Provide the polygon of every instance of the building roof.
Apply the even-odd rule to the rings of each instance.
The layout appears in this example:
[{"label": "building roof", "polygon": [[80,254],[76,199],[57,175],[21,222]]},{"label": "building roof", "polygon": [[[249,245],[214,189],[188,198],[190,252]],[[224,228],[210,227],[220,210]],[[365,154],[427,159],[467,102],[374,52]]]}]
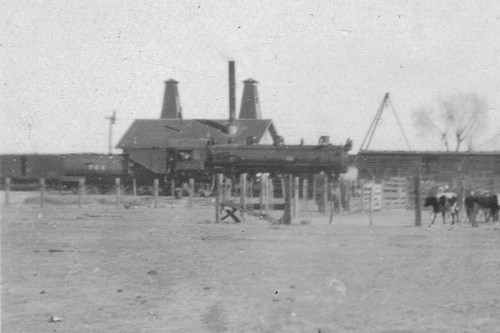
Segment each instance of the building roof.
[{"label": "building roof", "polygon": [[227,131],[228,119],[190,119],[186,120],[180,119],[136,119],[115,147],[122,149],[174,148],[178,148],[180,142],[188,140],[205,140],[212,139],[219,143],[228,143],[232,138],[232,142],[238,144],[244,144],[248,137],[256,137],[259,141],[268,129],[274,141],[277,137],[277,133],[271,120],[267,119],[236,119],[234,122],[238,129],[235,135],[229,135]]}]

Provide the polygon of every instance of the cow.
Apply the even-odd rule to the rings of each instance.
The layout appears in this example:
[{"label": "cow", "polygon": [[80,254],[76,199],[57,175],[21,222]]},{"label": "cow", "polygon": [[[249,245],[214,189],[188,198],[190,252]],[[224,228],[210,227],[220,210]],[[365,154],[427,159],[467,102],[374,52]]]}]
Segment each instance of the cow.
[{"label": "cow", "polygon": [[424,207],[432,207],[432,212],[433,216],[432,221],[429,226],[433,224],[438,213],[442,213],[443,224],[446,224],[446,213],[449,213],[452,217],[452,224],[456,223],[455,222],[455,216],[458,223],[458,209],[457,194],[450,192],[445,193],[440,193],[435,196],[430,196],[425,199]]},{"label": "cow", "polygon": [[500,208],[498,199],[498,195],[476,195],[472,194],[472,195],[466,197],[464,201],[467,216],[467,220],[471,223],[473,227],[477,227],[476,220],[477,213],[481,211],[485,217],[485,221],[488,222],[489,218],[491,217],[495,223],[499,221],[499,212]]}]

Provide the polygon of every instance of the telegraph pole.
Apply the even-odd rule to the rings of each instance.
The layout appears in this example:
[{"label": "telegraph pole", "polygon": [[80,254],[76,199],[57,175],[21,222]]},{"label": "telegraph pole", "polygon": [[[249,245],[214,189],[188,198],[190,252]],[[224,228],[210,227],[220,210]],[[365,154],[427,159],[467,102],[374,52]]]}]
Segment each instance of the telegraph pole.
[{"label": "telegraph pole", "polygon": [[116,120],[116,111],[113,111],[113,113],[111,117],[104,118],[109,120],[109,135],[108,150],[108,154],[111,155],[112,155],[112,126],[115,124]]}]

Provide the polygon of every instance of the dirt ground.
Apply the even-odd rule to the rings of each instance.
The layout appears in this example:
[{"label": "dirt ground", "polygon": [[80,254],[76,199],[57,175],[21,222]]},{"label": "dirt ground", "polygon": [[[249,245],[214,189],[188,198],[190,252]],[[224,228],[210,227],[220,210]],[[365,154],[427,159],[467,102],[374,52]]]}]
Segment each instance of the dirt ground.
[{"label": "dirt ground", "polygon": [[[369,228],[367,215],[335,216],[332,224],[328,225],[328,218],[317,214],[298,218],[292,226],[273,225],[254,216],[241,223],[214,223],[214,210],[210,198],[197,201],[193,208],[186,208],[186,201],[164,202],[157,208],[151,208],[151,201],[129,209],[115,207],[112,199],[87,200],[82,208],[76,207],[74,199],[53,199],[41,209],[29,195],[1,209],[1,278],[2,332],[323,332],[500,332],[500,231],[490,224],[481,224],[479,228],[438,224],[432,227],[413,228],[413,212],[404,210],[374,213],[374,225]],[[57,317],[62,321],[50,322],[50,317]]]}]

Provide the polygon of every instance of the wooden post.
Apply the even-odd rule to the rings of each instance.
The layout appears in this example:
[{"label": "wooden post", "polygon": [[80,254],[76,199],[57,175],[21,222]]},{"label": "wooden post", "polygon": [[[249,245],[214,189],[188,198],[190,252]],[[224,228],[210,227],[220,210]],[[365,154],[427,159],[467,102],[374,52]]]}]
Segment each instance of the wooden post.
[{"label": "wooden post", "polygon": [[252,204],[253,206],[253,196],[254,192],[253,194],[254,184],[254,178],[252,177],[250,177],[249,186],[248,185],[249,189],[249,195],[250,201]]},{"label": "wooden post", "polygon": [[369,215],[369,223],[370,227],[373,226],[372,214],[372,210],[373,192],[374,182],[372,182],[370,187],[369,196],[369,205],[368,209]]},{"label": "wooden post", "polygon": [[337,183],[338,188],[337,192],[338,196],[339,212],[339,215],[342,215],[343,213],[343,208],[342,204],[343,200],[342,193],[342,188],[344,184],[344,183],[340,178],[339,181]]},{"label": "wooden post", "polygon": [[193,203],[194,191],[194,180],[195,179],[191,178],[189,180],[189,196],[188,207],[192,207]]},{"label": "wooden post", "polygon": [[175,180],[173,177],[171,180],[171,205],[173,206],[175,198]]},{"label": "wooden post", "polygon": [[241,219],[244,221],[244,214],[246,207],[247,185],[246,180],[247,182],[247,175],[248,174],[244,173],[240,175],[240,193],[241,197],[240,201],[241,205],[240,214]]},{"label": "wooden post", "polygon": [[11,180],[12,179],[7,177],[5,180],[5,205],[8,206],[10,205],[10,194]]},{"label": "wooden post", "polygon": [[265,214],[264,207],[264,203],[265,185],[265,178],[264,174],[261,174],[260,178],[260,182],[259,201],[259,215],[261,215]]},{"label": "wooden post", "polygon": [[269,175],[267,174],[265,174],[264,179],[264,189],[265,187],[264,196],[264,204],[266,215],[269,208]]},{"label": "wooden post", "polygon": [[82,206],[82,201],[85,188],[85,180],[84,178],[80,178],[78,181],[78,207],[81,208]]},{"label": "wooden post", "polygon": [[299,199],[299,190],[300,178],[298,177],[294,177],[293,188],[293,217],[297,217],[299,214],[299,208],[300,203]]},{"label": "wooden post", "polygon": [[154,208],[156,208],[158,207],[158,203],[159,185],[159,179],[154,179],[153,183],[153,187],[154,203]]},{"label": "wooden post", "polygon": [[415,206],[415,226],[420,227],[421,225],[421,205],[420,184],[420,175],[416,175],[414,178],[414,186]]},{"label": "wooden post", "polygon": [[218,223],[220,222],[220,216],[222,200],[222,196],[223,178],[223,174],[217,174],[216,181],[216,201],[215,205],[216,209],[215,214],[215,222]]},{"label": "wooden post", "polygon": [[333,216],[335,211],[335,206],[336,190],[332,181],[330,180],[329,179],[327,187],[330,195],[329,198],[330,199],[329,201],[330,213],[329,224],[332,224],[333,220]]},{"label": "wooden post", "polygon": [[135,205],[137,194],[137,186],[136,179],[134,178],[132,179],[133,191],[133,202]]},{"label": "wooden post", "polygon": [[116,198],[116,207],[118,208],[120,204],[121,199],[120,182],[120,178],[115,178],[115,182]]},{"label": "wooden post", "polygon": [[45,188],[46,184],[45,183],[45,179],[43,178],[42,177],[39,181],[40,187],[40,207],[44,207],[45,195]]},{"label": "wooden post", "polygon": [[324,204],[322,213],[325,215],[326,215],[328,202],[328,193],[329,189],[328,182],[328,177],[325,173],[323,176],[323,185],[324,183],[322,197]]},{"label": "wooden post", "polygon": [[304,212],[307,211],[308,205],[308,179],[304,177],[303,182],[302,194],[303,204],[303,210]]},{"label": "wooden post", "polygon": [[[463,176],[461,179],[461,197],[460,204],[459,215],[462,214],[462,219],[465,217],[467,217],[467,214],[465,204],[465,179]],[[460,216],[458,216],[458,222],[461,227],[462,225],[462,221],[460,218]]]},{"label": "wooden post", "polygon": [[292,197],[291,199],[292,189],[292,175],[285,175],[284,178],[285,199],[284,210],[283,219],[283,223],[286,225],[290,225],[292,222],[292,216],[291,205]]},{"label": "wooden post", "polygon": [[316,176],[315,178],[313,174],[313,198],[312,198],[314,203],[316,203],[317,195],[317,181]]},{"label": "wooden post", "polygon": [[348,213],[349,215],[352,214],[351,200],[352,192],[352,185],[351,181],[347,181],[347,193],[346,191],[347,196],[346,201],[348,209]]},{"label": "wooden post", "polygon": [[285,178],[282,177],[281,180],[281,189],[282,197],[284,200],[285,196]]},{"label": "wooden post", "polygon": [[224,187],[223,200],[227,201],[231,201],[232,197],[232,181],[230,178],[226,177],[224,180]]},{"label": "wooden post", "polygon": [[274,189],[273,178],[268,178],[269,191],[268,192],[268,200],[270,207],[271,210],[274,210]]}]

